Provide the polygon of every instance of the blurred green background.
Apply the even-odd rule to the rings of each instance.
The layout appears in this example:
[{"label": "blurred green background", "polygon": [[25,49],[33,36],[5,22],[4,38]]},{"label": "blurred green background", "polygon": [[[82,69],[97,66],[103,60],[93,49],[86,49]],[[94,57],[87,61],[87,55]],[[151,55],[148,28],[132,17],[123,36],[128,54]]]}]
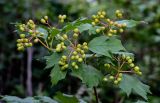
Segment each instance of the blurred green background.
[{"label": "blurred green background", "polygon": [[[140,79],[151,87],[152,95],[149,95],[149,103],[160,103],[160,1],[158,0],[0,0],[0,95],[13,95],[21,97],[40,95],[53,96],[57,91],[61,91],[68,94],[74,94],[79,96],[90,103],[92,103],[93,93],[89,93],[90,89],[86,89],[86,86],[80,85],[80,81],[75,78],[70,77],[65,80],[52,88],[51,85],[49,75],[50,70],[42,70],[45,66],[45,62],[43,61],[42,57],[46,55],[47,53],[44,48],[43,48],[38,45],[23,53],[16,52],[16,39],[19,37],[15,31],[14,23],[19,22],[24,22],[31,18],[32,19],[39,23],[40,18],[41,18],[47,14],[54,25],[59,14],[66,14],[70,20],[74,20],[80,17],[86,16],[90,17],[99,10],[106,10],[109,17],[113,17],[115,9],[119,9],[124,11],[124,15],[126,19],[132,19],[136,20],[145,21],[142,25],[138,25],[136,28],[127,30],[122,36],[123,43],[128,50],[129,51],[134,53],[136,57],[136,61],[143,71],[143,75]],[[120,103],[116,100],[119,96],[116,89],[109,84],[107,84],[103,87],[98,89],[99,93],[100,101],[103,103]],[[125,96],[124,103],[129,103],[134,100],[134,95],[129,98]],[[32,64],[31,71],[28,71],[28,61],[31,56],[32,60]],[[32,78],[30,81],[27,77],[28,73],[32,74]],[[80,95],[79,91],[83,91]],[[32,50],[34,52],[29,52]]]}]

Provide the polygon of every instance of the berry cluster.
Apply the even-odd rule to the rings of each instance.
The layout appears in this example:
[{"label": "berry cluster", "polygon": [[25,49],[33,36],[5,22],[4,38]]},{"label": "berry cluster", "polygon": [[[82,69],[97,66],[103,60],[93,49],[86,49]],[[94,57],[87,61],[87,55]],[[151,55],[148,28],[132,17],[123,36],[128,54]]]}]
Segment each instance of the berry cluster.
[{"label": "berry cluster", "polygon": [[106,81],[108,81],[108,79],[113,81],[115,85],[116,84],[121,83],[119,82],[123,79],[122,78],[123,73],[134,73],[140,75],[142,75],[142,71],[141,73],[140,68],[133,63],[134,60],[129,56],[124,55],[120,55],[120,56],[117,57],[119,58],[115,58],[114,56],[114,59],[118,62],[118,66],[114,66],[110,64],[106,63],[105,62],[104,66],[106,69],[107,70],[111,70],[112,68],[112,74],[105,76],[103,80]]},{"label": "berry cluster", "polygon": [[17,40],[17,50],[19,51],[23,51],[25,47],[31,47],[32,45],[32,44],[26,37],[25,39],[25,34],[20,34],[20,39]]},{"label": "berry cluster", "polygon": [[79,63],[83,62],[83,61],[85,58],[86,57],[85,52],[86,51],[88,50],[88,47],[86,42],[85,42],[81,45],[82,44],[78,44],[75,48],[74,46],[73,51],[71,55],[72,65],[72,66],[74,69],[78,69],[78,67],[77,63]]},{"label": "berry cluster", "polygon": [[77,39],[79,35],[79,31],[78,28],[76,28],[72,31],[74,32],[73,37],[75,39]]},{"label": "berry cluster", "polygon": [[123,17],[122,11],[118,10],[116,10],[115,13],[116,17],[121,18]]},{"label": "berry cluster", "polygon": [[48,21],[48,16],[43,16],[45,17],[40,20],[42,24],[46,24]]},{"label": "berry cluster", "polygon": [[[20,39],[17,40],[17,50],[22,51],[23,51],[25,47],[31,47],[33,45],[31,41],[32,38],[30,38],[28,39],[24,33],[22,34],[20,34]],[[35,33],[33,33],[33,29],[34,31],[36,26],[35,23],[34,24],[33,20],[30,20],[26,23],[28,24],[23,24],[19,25],[19,30],[22,32],[26,32],[27,31],[33,36],[35,36],[37,32]],[[37,38],[36,40],[35,38],[34,42],[38,42]]]},{"label": "berry cluster", "polygon": [[65,15],[59,15],[58,17],[60,22],[63,23],[67,16]]},{"label": "berry cluster", "polygon": [[61,68],[61,70],[63,70],[67,69],[69,65],[67,63],[67,56],[63,55],[60,60],[59,63],[59,64]]},{"label": "berry cluster", "polygon": [[128,64],[131,69],[132,67],[133,72],[139,75],[142,75],[142,72],[141,72],[139,67],[138,66],[134,66],[136,65],[132,62],[135,61],[129,56],[122,55],[122,59]]},{"label": "berry cluster", "polygon": [[[93,26],[97,26],[96,25],[100,27],[96,29],[96,32],[99,33],[101,32],[106,35],[110,37],[110,36],[115,35],[119,33],[122,33],[123,32],[125,27],[126,27],[126,24],[125,23],[121,24],[114,20],[110,20],[110,19],[106,17],[106,12],[104,11],[100,11],[96,14],[98,15],[92,15],[93,20],[92,23]],[[122,18],[122,12],[120,10],[116,10],[116,11],[115,13],[118,18]]]},{"label": "berry cluster", "polygon": [[[18,39],[17,42],[18,42],[17,46],[19,51],[25,50],[24,49],[24,47],[30,47],[34,44],[32,43],[36,43],[40,41],[42,45],[43,45],[49,49],[51,49],[45,45],[39,38],[39,37],[43,37],[44,35],[42,32],[38,31],[36,25],[33,20],[29,20],[26,24],[22,24],[18,25],[18,28],[21,33],[22,31],[22,34],[20,34],[20,38],[22,39]],[[43,16],[45,17],[40,20],[41,22],[41,23],[49,25],[48,20],[48,16]]]},{"label": "berry cluster", "polygon": [[64,43],[65,42],[60,42],[62,43],[57,44],[56,48],[56,52],[62,52],[65,48],[66,50],[66,47]]},{"label": "berry cluster", "polygon": [[[57,44],[56,48],[56,52],[61,52],[67,48],[67,52],[68,50],[69,52],[68,56],[62,56],[61,61],[60,59],[59,64],[62,70],[64,70],[69,67],[68,66],[70,63],[72,68],[73,67],[74,69],[78,69],[79,68],[78,64],[83,62],[86,56],[85,53],[88,49],[88,45],[85,41],[83,44],[77,44],[77,40],[80,33],[78,28],[76,28],[73,30],[73,34],[71,38],[69,38],[67,34],[58,35],[56,36],[59,40],[63,41],[61,43]],[[70,44],[65,46],[64,41],[67,44],[68,41],[69,43]]]}]

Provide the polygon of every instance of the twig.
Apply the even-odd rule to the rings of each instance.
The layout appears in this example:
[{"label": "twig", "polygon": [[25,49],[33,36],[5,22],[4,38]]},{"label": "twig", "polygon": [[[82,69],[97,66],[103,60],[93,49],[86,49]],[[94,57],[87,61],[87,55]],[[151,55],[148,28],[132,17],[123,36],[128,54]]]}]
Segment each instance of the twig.
[{"label": "twig", "polygon": [[95,86],[92,88],[94,89],[94,93],[96,98],[96,103],[99,103],[97,91]]},{"label": "twig", "polygon": [[53,50],[46,45],[38,38],[37,38],[40,43],[46,48],[47,48],[47,49],[52,51]]}]

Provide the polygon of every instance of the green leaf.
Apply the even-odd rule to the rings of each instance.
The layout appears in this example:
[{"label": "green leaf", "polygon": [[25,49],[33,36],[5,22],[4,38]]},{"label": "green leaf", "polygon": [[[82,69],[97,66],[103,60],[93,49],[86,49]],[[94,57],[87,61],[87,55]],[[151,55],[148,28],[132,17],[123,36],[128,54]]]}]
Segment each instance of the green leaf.
[{"label": "green leaf", "polygon": [[15,96],[4,96],[4,98],[3,96],[1,100],[5,102],[6,103],[58,103],[58,102],[54,100],[49,97],[43,96],[27,97],[23,99],[20,98]]},{"label": "green leaf", "polygon": [[66,76],[67,71],[62,71],[59,66],[57,63],[51,71],[51,74],[50,74],[52,85],[56,85],[58,82],[59,81],[65,78]]},{"label": "green leaf", "polygon": [[89,30],[89,31],[90,36],[92,34],[97,34],[96,29],[100,28],[100,26],[92,26]]},{"label": "green leaf", "polygon": [[89,87],[98,86],[99,83],[102,79],[102,75],[98,70],[93,67],[89,65],[82,64],[81,67],[80,66],[78,70],[73,70],[72,73],[73,76],[77,77],[82,80],[83,84],[84,83]]},{"label": "green leaf", "polygon": [[134,103],[149,103],[144,101],[139,100],[136,102]]},{"label": "green leaf", "polygon": [[79,26],[78,27],[78,28],[80,32],[80,33],[84,31],[88,30],[93,27],[92,26],[92,25],[88,23],[84,24],[83,24]]},{"label": "green leaf", "polygon": [[113,52],[113,54],[123,55],[128,56],[130,56],[133,60],[134,58],[134,54],[133,53],[125,52]]},{"label": "green leaf", "polygon": [[[38,26],[37,31],[41,32],[40,33],[36,35],[39,37],[42,37],[43,39],[47,39],[48,36],[48,32],[45,28],[39,27]],[[41,35],[42,34],[44,35]]]},{"label": "green leaf", "polygon": [[53,37],[60,33],[60,30],[55,28],[54,28],[50,29],[51,38],[52,37]]},{"label": "green leaf", "polygon": [[115,21],[120,24],[126,23],[126,27],[129,28],[130,28],[134,27],[143,22],[144,23],[143,21],[139,21],[131,20],[122,20],[118,21]]},{"label": "green leaf", "polygon": [[134,92],[142,97],[146,100],[147,100],[147,93],[151,93],[149,89],[149,86],[145,84],[144,84],[135,77],[129,75],[125,75],[125,73],[122,78],[122,80],[119,86],[125,93],[129,96],[131,92]]},{"label": "green leaf", "polygon": [[79,103],[79,101],[75,96],[63,94],[59,92],[55,94],[58,94],[53,98],[56,100],[60,103]]},{"label": "green leaf", "polygon": [[119,40],[114,37],[109,38],[105,36],[99,36],[101,37],[97,37],[90,41],[89,44],[89,50],[90,50],[95,53],[103,55],[110,57],[111,57],[110,55],[110,51],[112,54],[113,52],[117,52],[121,50],[125,50],[125,49],[122,45],[120,40]]},{"label": "green leaf", "polygon": [[54,100],[49,97],[45,96],[36,96],[33,98],[40,101],[40,103],[58,103],[58,102]]},{"label": "green leaf", "polygon": [[1,100],[6,102],[9,103],[22,103],[22,101],[19,97],[13,96],[4,96]]},{"label": "green leaf", "polygon": [[62,53],[59,53],[53,52],[53,54],[49,56],[45,56],[44,58],[46,59],[46,65],[45,69],[51,68],[52,67],[56,64],[58,64],[58,62],[60,59],[62,55]]},{"label": "green leaf", "polygon": [[82,24],[90,23],[92,21],[86,18],[80,18],[78,19],[73,22],[67,23],[66,26],[65,25],[62,29],[62,32],[69,32],[69,31],[74,29],[75,28],[76,28]]}]

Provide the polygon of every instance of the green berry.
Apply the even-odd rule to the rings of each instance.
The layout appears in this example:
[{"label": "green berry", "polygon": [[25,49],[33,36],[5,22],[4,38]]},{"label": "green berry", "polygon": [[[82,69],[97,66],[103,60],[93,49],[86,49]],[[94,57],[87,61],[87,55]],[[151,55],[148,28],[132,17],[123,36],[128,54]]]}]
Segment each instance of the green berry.
[{"label": "green berry", "polygon": [[129,64],[132,63],[132,59],[128,59],[128,62]]},{"label": "green berry", "polygon": [[119,73],[119,77],[122,77],[122,73]]},{"label": "green berry", "polygon": [[60,48],[56,48],[56,52],[60,52],[62,50]]},{"label": "green berry", "polygon": [[109,76],[109,79],[112,80],[114,79],[114,76]]},{"label": "green berry", "polygon": [[103,81],[107,81],[109,80],[105,77],[104,76]]},{"label": "green berry", "polygon": [[67,64],[63,66],[65,67],[63,68],[68,68],[68,64]]},{"label": "green berry", "polygon": [[116,81],[115,79],[114,84],[116,84],[117,86],[118,82],[117,79]]},{"label": "green berry", "polygon": [[76,33],[80,32],[79,31],[78,28],[75,28],[74,31]]},{"label": "green berry", "polygon": [[32,43],[28,43],[28,47],[31,47],[33,44]]},{"label": "green berry", "polygon": [[17,48],[19,52],[20,51],[23,51],[24,50],[24,46],[21,46]]},{"label": "green berry", "polygon": [[62,59],[66,60],[67,58],[68,57],[63,55],[62,58]]},{"label": "green berry", "polygon": [[20,38],[25,38],[25,34],[20,34]]},{"label": "green berry", "polygon": [[74,65],[76,66],[73,68],[78,69],[79,68],[78,65]]},{"label": "green berry", "polygon": [[41,23],[45,24],[46,23],[45,19],[41,19],[41,21],[40,19]]},{"label": "green berry", "polygon": [[82,62],[84,60],[82,58],[78,58],[78,62]]},{"label": "green berry", "polygon": [[134,64],[132,62],[129,66],[133,68],[134,66]]},{"label": "green berry", "polygon": [[100,33],[100,29],[96,29],[96,33]]},{"label": "green berry", "polygon": [[95,26],[97,24],[94,22],[92,22],[92,25]]},{"label": "green berry", "polygon": [[140,70],[138,66],[135,66],[134,69],[134,71],[138,72]]},{"label": "green berry", "polygon": [[73,35],[74,38],[77,38],[78,36],[77,32],[76,34],[75,32]]},{"label": "green berry", "polygon": [[108,36],[111,37],[112,35],[112,33],[108,33]]},{"label": "green berry", "polygon": [[48,16],[44,16],[44,19],[47,20],[48,20]]},{"label": "green berry", "polygon": [[69,38],[68,37],[65,33],[63,36],[63,37],[65,40]]},{"label": "green berry", "polygon": [[129,60],[131,58],[128,56],[127,55],[126,60]]},{"label": "green berry", "polygon": [[76,64],[76,62],[72,62],[72,64],[70,64],[74,67]]},{"label": "green berry", "polygon": [[39,40],[38,39],[34,39],[34,43],[38,43]]},{"label": "green berry", "polygon": [[120,77],[116,79],[118,80],[116,81],[121,81],[123,79]]}]

